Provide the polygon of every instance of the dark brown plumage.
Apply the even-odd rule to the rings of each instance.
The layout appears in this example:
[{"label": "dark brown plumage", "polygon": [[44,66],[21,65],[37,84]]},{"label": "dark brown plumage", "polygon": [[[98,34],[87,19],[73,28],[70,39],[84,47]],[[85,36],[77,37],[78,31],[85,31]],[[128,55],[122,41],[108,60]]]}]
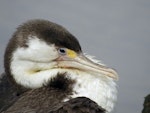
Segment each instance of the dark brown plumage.
[{"label": "dark brown plumage", "polygon": [[9,82],[8,76],[5,75],[7,74],[4,74],[0,75],[0,112],[4,111],[14,103],[19,97],[19,93],[10,81]]},{"label": "dark brown plumage", "polygon": [[57,109],[55,109],[49,112],[50,113],[105,113],[105,110],[99,106],[94,102],[88,98],[84,97],[78,97],[73,99],[72,99],[64,103],[63,103],[61,107]]},{"label": "dark brown plumage", "polygon": [[17,100],[15,104],[10,107],[9,109],[2,113],[104,113],[105,111],[105,110],[98,106],[96,103],[89,99],[85,97],[81,97],[72,99],[66,102],[62,102],[64,99],[73,93],[72,88],[75,82],[65,76],[67,74],[65,73],[63,74],[58,74],[57,77],[56,77],[51,80],[50,79],[49,85],[43,87],[38,89],[34,89],[29,91],[25,93]]}]

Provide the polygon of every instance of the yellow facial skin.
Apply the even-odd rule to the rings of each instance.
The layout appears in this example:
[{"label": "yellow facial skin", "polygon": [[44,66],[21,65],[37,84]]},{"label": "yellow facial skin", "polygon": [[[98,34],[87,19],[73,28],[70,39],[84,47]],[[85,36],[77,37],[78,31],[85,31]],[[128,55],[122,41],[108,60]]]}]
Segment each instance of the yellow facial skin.
[{"label": "yellow facial skin", "polygon": [[67,55],[69,58],[73,58],[77,57],[77,53],[72,50],[68,49],[67,50]]}]

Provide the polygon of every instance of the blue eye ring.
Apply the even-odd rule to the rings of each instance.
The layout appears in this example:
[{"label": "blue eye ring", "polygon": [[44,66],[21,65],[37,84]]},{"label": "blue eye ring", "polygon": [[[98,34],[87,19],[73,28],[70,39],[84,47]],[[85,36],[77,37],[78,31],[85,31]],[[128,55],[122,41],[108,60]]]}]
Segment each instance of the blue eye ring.
[{"label": "blue eye ring", "polygon": [[66,48],[59,48],[58,50],[59,54],[64,55],[68,54],[67,53]]}]

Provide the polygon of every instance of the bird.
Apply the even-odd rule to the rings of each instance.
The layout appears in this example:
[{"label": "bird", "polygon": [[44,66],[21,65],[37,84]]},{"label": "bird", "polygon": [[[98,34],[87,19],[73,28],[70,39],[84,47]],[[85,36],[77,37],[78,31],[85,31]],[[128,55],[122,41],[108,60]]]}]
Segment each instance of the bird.
[{"label": "bird", "polygon": [[108,67],[93,57],[83,52],[78,39],[65,28],[57,23],[52,22],[48,20],[40,19],[32,19],[34,20],[29,20],[20,25],[14,33],[9,41],[5,51],[4,58],[4,66],[6,75],[12,84],[21,95],[11,103],[11,105],[1,113],[109,113],[113,110],[115,103],[117,99],[117,84],[118,76],[117,71],[113,69]]},{"label": "bird", "polygon": [[145,98],[143,105],[143,108],[142,113],[149,113],[150,111],[150,94],[148,94]]}]

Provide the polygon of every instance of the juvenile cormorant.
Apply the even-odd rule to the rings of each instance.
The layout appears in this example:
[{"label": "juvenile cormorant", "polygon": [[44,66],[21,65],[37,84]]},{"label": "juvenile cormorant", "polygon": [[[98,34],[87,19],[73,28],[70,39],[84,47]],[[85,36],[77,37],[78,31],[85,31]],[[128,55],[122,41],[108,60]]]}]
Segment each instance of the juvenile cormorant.
[{"label": "juvenile cormorant", "polygon": [[18,27],[17,31],[15,32],[10,40],[6,49],[4,60],[5,71],[11,82],[18,89],[25,91],[8,109],[3,112],[6,113],[108,113],[112,111],[116,100],[117,92],[116,87],[117,73],[112,69],[107,67],[103,64],[82,52],[81,47],[77,39],[63,27],[55,23],[49,22],[51,21],[36,19],[38,20],[31,20]]}]

